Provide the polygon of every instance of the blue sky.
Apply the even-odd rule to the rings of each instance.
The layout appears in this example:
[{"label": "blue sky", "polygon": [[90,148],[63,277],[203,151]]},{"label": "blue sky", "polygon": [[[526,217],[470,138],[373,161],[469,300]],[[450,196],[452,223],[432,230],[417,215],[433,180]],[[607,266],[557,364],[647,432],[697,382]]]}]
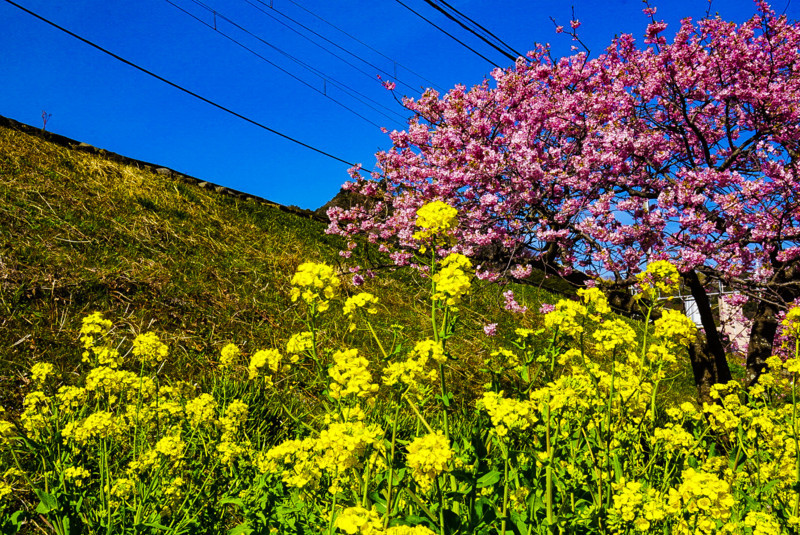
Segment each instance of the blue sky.
[{"label": "blue sky", "polygon": [[[445,90],[460,82],[468,86],[481,82],[494,66],[426,22],[394,0],[355,1],[285,0],[120,0],[55,2],[51,0],[14,0],[21,5],[144,68],[273,129],[348,161],[373,169],[375,151],[389,147],[388,137],[377,126],[402,130],[407,113],[376,80],[382,70],[398,82],[397,94],[415,96],[431,84]],[[347,165],[302,147],[196,99],[106,55],[9,4],[0,0],[0,114],[39,127],[43,110],[51,115],[46,129],[124,155],[170,167],[177,171],[281,203],[314,209],[333,197],[347,178]],[[567,26],[573,12],[582,23],[580,35],[596,57],[617,33],[631,33],[639,39],[647,23],[640,0],[587,1],[449,0],[451,4],[524,53],[537,42],[550,43],[556,56],[568,55],[573,42],[566,34],[556,35],[550,17]],[[420,0],[402,1],[500,66],[510,61]],[[683,17],[702,18],[709,6],[703,1],[664,0],[651,2],[659,9],[655,17],[670,22],[669,36]],[[740,23],[756,11],[752,0],[714,0],[710,12]],[[800,18],[800,2],[781,1],[772,7],[795,20]],[[290,18],[324,37],[317,36],[293,22]]]}]

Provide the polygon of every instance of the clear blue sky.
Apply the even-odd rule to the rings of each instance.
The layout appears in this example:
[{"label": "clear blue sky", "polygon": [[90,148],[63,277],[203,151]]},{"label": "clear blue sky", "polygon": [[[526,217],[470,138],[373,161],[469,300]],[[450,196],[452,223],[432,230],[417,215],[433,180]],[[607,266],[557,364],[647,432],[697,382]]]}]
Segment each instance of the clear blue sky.
[{"label": "clear blue sky", "polygon": [[[343,159],[373,169],[375,151],[389,147],[388,138],[376,125],[400,130],[407,115],[375,78],[380,72],[397,73],[398,93],[417,97],[423,88],[433,84],[444,90],[459,82],[471,87],[488,75],[493,66],[393,0],[203,0],[202,5],[192,0],[71,0],[14,0],[25,7],[136,64],[269,127]],[[332,197],[347,178],[346,165],[299,146],[196,99],[106,55],[0,0],[0,114],[39,127],[43,110],[52,115],[46,129],[127,156],[156,163],[196,177],[283,203],[315,209]],[[450,4],[486,27],[516,49],[526,53],[537,42],[550,42],[556,56],[569,55],[572,42],[567,34],[556,35],[550,16],[567,27],[573,11],[582,24],[579,33],[596,57],[617,33],[632,33],[639,41],[647,22],[640,0],[577,0],[573,2],[506,0],[449,0]],[[501,66],[510,61],[420,0],[402,1]],[[682,17],[702,18],[709,5],[701,0],[655,0],[656,18],[669,22],[671,36]],[[752,0],[714,0],[710,11],[738,23],[750,17],[756,9]],[[800,1],[781,0],[772,7],[795,20],[800,18]],[[346,64],[286,26],[314,40],[353,65]],[[292,22],[286,15],[350,52],[340,49]],[[331,23],[370,46],[366,47],[327,24]],[[251,49],[256,55],[227,38],[225,34]],[[288,55],[318,71],[313,73]],[[333,98],[363,117],[337,105]]]}]

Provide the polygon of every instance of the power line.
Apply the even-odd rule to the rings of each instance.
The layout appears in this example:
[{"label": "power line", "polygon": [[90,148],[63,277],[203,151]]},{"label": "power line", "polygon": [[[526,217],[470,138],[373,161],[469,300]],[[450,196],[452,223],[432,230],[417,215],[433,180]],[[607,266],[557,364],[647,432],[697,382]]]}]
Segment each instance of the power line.
[{"label": "power line", "polygon": [[[355,41],[376,53],[386,59],[390,61],[395,65],[400,67],[417,77],[426,82],[432,87],[442,92],[442,88],[438,85],[388,56],[361,40],[323,18],[294,0],[289,0],[290,2],[311,15]],[[262,0],[255,0],[265,6],[268,5]],[[269,7],[285,16],[284,14],[270,6]]]},{"label": "power line", "polygon": [[501,68],[496,63],[484,56],[445,30],[421,14],[416,11],[412,8],[408,6],[400,0],[394,0],[398,3],[407,9],[433,26],[440,31],[459,43],[460,44],[497,68]]},{"label": "power line", "polygon": [[[396,80],[398,84],[402,85],[413,91],[417,91],[418,89],[404,82],[398,78],[396,74],[390,74],[380,67],[372,63],[335,42],[300,22],[278,10],[272,7],[271,10],[311,33],[322,39],[331,45],[343,51],[379,72]],[[245,2],[315,45],[331,55],[355,69],[374,81],[376,80],[375,76],[354,65],[345,59],[310,38],[279,19],[273,15],[267,10],[257,5],[251,0],[244,0]],[[260,0],[255,0],[261,5],[266,6],[267,4]]]},{"label": "power line", "polygon": [[[444,0],[425,0],[426,3],[462,27],[505,56],[512,61],[516,61],[517,58],[524,55],[514,49],[490,31],[454,7]],[[493,39],[502,46],[502,48],[485,36],[489,35]],[[467,21],[481,31],[477,31],[462,20]],[[440,2],[444,7],[440,6]]]},{"label": "power line", "polygon": [[323,155],[352,167],[354,164],[278,131],[236,112],[213,101],[162,77],[88,40],[28,9],[10,0],[4,0],[8,3],[63,32],[124,63],[175,88],[215,107],[283,138]]},{"label": "power line", "polygon": [[310,71],[314,74],[338,87],[344,91],[350,93],[350,96],[390,120],[395,120],[351,93],[355,93],[404,119],[404,117],[396,112],[355,90],[328,76],[288,53],[275,46],[204,4],[198,0],[191,1],[212,13],[215,18],[215,24],[211,25],[170,0],[165,1],[249,52],[269,64],[294,78],[360,118],[378,128],[381,126],[329,95],[325,91],[321,91],[304,80],[288,71],[221,30],[217,27],[216,22],[217,17],[225,21],[270,47],[286,57]]}]

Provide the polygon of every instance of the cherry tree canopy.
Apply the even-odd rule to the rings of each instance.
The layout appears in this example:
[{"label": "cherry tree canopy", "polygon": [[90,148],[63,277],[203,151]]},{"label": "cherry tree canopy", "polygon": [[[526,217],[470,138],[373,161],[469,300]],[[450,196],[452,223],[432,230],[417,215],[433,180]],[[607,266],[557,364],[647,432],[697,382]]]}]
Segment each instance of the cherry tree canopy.
[{"label": "cherry tree canopy", "polygon": [[[661,36],[667,25],[654,19],[654,8],[645,10],[651,19],[641,48],[632,35],[622,35],[594,60],[583,53],[555,60],[542,45],[510,68],[494,70],[491,80],[470,89],[459,85],[443,96],[431,89],[404,104],[415,113],[406,131],[390,133],[394,147],[377,155],[377,170],[367,179],[355,168],[346,187],[378,200],[349,209],[331,208],[329,233],[368,236],[402,266],[412,259],[415,212],[421,205],[436,198],[458,208],[460,220],[455,250],[480,259],[488,246],[500,244],[516,278],[524,278],[529,264],[568,276],[575,270],[610,287],[630,285],[647,262],[664,258],[675,263],[698,301],[709,300],[701,282],[720,280],[759,302],[748,358],[754,381],[771,349],[776,313],[800,295],[800,162],[800,26],[774,14],[766,4],[759,4],[759,13],[740,26],[717,18],[683,22],[672,43]],[[724,356],[709,309],[703,320],[710,353],[718,360],[709,373],[712,381],[726,378]],[[484,265],[485,277],[498,275],[499,265]]]}]

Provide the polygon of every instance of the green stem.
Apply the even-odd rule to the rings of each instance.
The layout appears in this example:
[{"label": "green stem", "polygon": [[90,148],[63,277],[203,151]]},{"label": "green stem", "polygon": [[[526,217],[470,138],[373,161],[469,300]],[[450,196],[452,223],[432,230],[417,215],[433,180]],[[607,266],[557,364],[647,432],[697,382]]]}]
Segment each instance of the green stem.
[{"label": "green stem", "polygon": [[502,510],[501,535],[505,535],[507,522],[509,494],[508,492],[509,474],[509,457],[507,448],[500,442],[500,446],[503,453],[504,463],[504,478],[503,482],[504,486],[504,490]]},{"label": "green stem", "polygon": [[449,427],[448,422],[447,405],[445,401],[446,399],[447,392],[444,375],[445,370],[444,365],[440,362],[439,367],[440,386],[442,407],[443,426],[445,435],[449,442],[450,438]]},{"label": "green stem", "polygon": [[412,401],[404,394],[402,397],[406,399],[411,409],[415,413],[419,420],[432,435],[435,432],[419,411]]},{"label": "green stem", "polygon": [[548,530],[551,533],[555,533],[555,525],[553,513],[553,492],[552,469],[552,448],[550,426],[550,411],[549,401],[545,408],[546,446],[547,462],[546,471],[546,496],[545,494],[547,512]]},{"label": "green stem", "polygon": [[[103,458],[101,461],[101,466],[103,467],[104,477],[101,476],[101,483],[102,485],[105,478],[105,483],[103,486],[103,494],[105,498],[106,505],[107,521],[106,533],[110,535],[111,533],[111,502],[110,498],[111,482],[110,474],[108,464],[107,440],[103,437],[102,442],[102,454]],[[107,487],[108,492],[105,491]]]},{"label": "green stem", "polygon": [[369,329],[369,330],[377,344],[384,358],[384,360],[388,360],[389,358],[380,340],[368,319],[365,319],[366,323]]},{"label": "green stem", "polygon": [[[797,419],[797,405],[796,390],[798,377],[798,373],[796,371],[793,375],[792,390],[792,428],[795,445],[796,465],[796,485],[800,486],[800,446],[798,438]],[[796,492],[792,515],[796,517],[800,506],[800,492]],[[796,342],[795,360],[800,353],[800,338]]]},{"label": "green stem", "polygon": [[337,496],[338,495],[334,494],[331,509],[329,523],[329,530],[328,528],[329,535],[334,535],[334,521],[335,511],[337,500]]},{"label": "green stem", "polygon": [[400,399],[397,401],[392,425],[392,434],[389,464],[389,473],[387,495],[386,513],[383,526],[385,531],[388,527],[388,523],[390,519],[392,510],[392,501],[394,469],[394,460],[396,444],[396,433],[400,407]]}]

